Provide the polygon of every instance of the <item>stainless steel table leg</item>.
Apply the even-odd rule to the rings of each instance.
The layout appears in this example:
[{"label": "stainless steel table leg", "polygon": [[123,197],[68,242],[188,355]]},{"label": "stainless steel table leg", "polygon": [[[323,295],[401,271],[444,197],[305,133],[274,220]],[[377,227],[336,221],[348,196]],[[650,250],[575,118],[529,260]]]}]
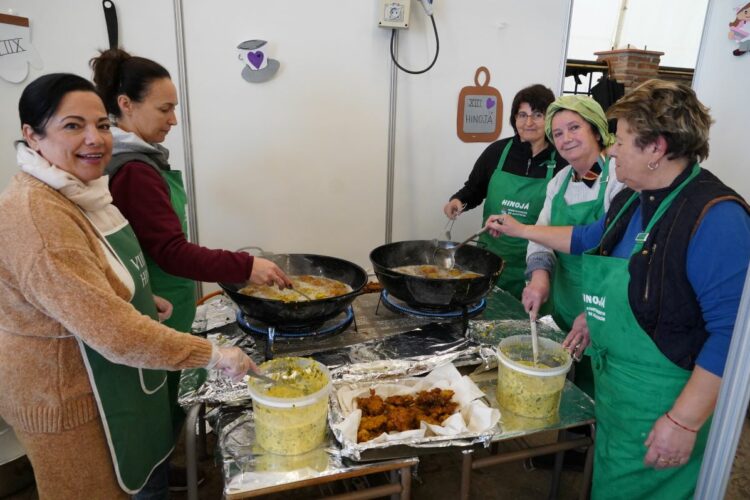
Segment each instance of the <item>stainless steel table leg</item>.
[{"label": "stainless steel table leg", "polygon": [[411,466],[407,466],[400,469],[401,479],[401,500],[409,500],[411,491],[411,476],[412,470]]},{"label": "stainless steel table leg", "polygon": [[548,499],[553,500],[558,497],[558,493],[561,475],[562,474],[564,455],[564,451],[555,454],[554,464],[552,477],[550,483],[550,490],[548,494]]},{"label": "stainless steel table leg", "polygon": [[595,424],[590,424],[590,428],[592,443],[587,449],[582,481],[581,492],[579,496],[579,500],[588,500],[590,493],[593,468],[593,462],[594,448],[596,440],[595,438],[596,428]]},{"label": "stainless steel table leg", "polygon": [[[548,499],[553,500],[557,498],[558,494],[560,479],[562,473],[564,457],[564,451],[560,451],[555,454],[552,478],[550,484],[550,490],[548,494]],[[565,441],[567,431],[563,430],[558,432],[558,442]]]},{"label": "stainless steel table leg", "polygon": [[473,456],[474,450],[472,449],[462,451],[462,470],[461,479],[460,500],[469,500],[472,469]]},{"label": "stainless steel table leg", "polygon": [[[392,484],[397,484],[399,481],[399,470],[391,470],[389,473],[389,482]],[[397,493],[393,493],[390,497],[391,500],[399,500],[401,494]]]},{"label": "stainless steel table leg", "polygon": [[196,404],[189,409],[185,423],[185,463],[187,475],[187,496],[188,500],[198,500],[197,467],[196,440],[195,426],[202,404]]},{"label": "stainless steel table leg", "polygon": [[205,404],[200,404],[200,408],[198,416],[198,432],[199,436],[198,447],[198,455],[200,460],[205,460],[209,457],[208,453],[207,438],[207,433],[205,416],[206,410]]}]

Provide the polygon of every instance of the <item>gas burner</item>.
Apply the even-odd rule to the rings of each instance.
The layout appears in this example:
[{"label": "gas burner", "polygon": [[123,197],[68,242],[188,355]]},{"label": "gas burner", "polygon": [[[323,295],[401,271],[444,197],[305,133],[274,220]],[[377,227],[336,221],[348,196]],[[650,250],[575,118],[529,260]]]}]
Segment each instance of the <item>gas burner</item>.
[{"label": "gas burner", "polygon": [[414,317],[438,320],[466,319],[475,317],[485,309],[486,305],[486,299],[482,298],[479,302],[470,305],[465,308],[458,307],[446,308],[420,308],[414,307],[390,295],[387,290],[382,290],[379,302],[392,312],[404,314]]},{"label": "gas burner", "polygon": [[319,325],[288,325],[281,329],[274,329],[273,326],[248,317],[241,311],[237,311],[237,323],[243,331],[252,335],[258,336],[267,340],[272,329],[272,335],[276,338],[287,338],[291,339],[298,338],[317,337],[336,334],[344,331],[351,325],[354,319],[353,309],[350,305],[345,311],[338,316]]}]

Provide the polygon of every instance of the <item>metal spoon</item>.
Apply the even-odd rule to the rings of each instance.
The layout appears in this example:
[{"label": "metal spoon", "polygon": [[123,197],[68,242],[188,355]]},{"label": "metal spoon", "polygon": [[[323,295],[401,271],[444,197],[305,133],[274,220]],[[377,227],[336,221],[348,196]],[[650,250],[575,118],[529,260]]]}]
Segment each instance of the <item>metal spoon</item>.
[{"label": "metal spoon", "polygon": [[304,393],[304,388],[298,386],[291,381],[282,379],[277,380],[262,374],[249,370],[247,373],[248,376],[255,378],[264,382],[271,385],[282,385],[299,391]]},{"label": "metal spoon", "polygon": [[292,290],[298,294],[303,296],[304,297],[309,301],[312,301],[316,299],[314,299],[309,295],[295,288],[291,288]]},{"label": "metal spoon", "polygon": [[463,202],[461,206],[453,218],[449,219],[444,229],[445,235],[447,240],[450,241],[452,240],[451,232],[452,232],[453,225],[458,217],[466,209],[467,204]]},{"label": "metal spoon", "polygon": [[451,270],[455,265],[455,252],[461,247],[477,238],[489,228],[485,227],[462,242],[450,248],[446,248],[438,246],[433,253],[433,262],[439,269],[447,271]]},{"label": "metal spoon", "polygon": [[249,376],[270,384],[277,384],[281,382],[272,378],[262,374],[249,370],[247,373],[248,377]]}]

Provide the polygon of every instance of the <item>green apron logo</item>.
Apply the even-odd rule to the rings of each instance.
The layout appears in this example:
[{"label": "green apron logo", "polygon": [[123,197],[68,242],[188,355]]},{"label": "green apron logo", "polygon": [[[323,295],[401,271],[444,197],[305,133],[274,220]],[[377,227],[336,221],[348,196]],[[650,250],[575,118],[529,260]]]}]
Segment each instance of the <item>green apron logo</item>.
[{"label": "green apron logo", "polygon": [[606,321],[606,314],[604,310],[606,306],[606,297],[602,297],[583,293],[583,301],[586,306],[587,317],[590,317],[599,321]]},{"label": "green apron logo", "polygon": [[138,270],[139,276],[140,277],[142,286],[144,287],[148,286],[149,282],[149,274],[147,268],[145,259],[143,254],[144,253],[140,252],[132,258],[130,258],[130,262],[134,268]]},{"label": "green apron logo", "polygon": [[530,202],[520,202],[512,200],[507,199],[503,199],[501,203],[501,209],[503,213],[507,213],[514,216],[519,217],[526,217],[530,206]]}]

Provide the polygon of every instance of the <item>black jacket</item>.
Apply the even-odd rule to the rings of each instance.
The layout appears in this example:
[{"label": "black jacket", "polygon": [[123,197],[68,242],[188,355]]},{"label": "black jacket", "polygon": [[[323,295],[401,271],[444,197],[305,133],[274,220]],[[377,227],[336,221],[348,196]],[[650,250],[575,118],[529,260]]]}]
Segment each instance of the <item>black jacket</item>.
[{"label": "black jacket", "polygon": [[[465,210],[469,210],[481,204],[486,197],[490,180],[496,169],[503,151],[509,141],[514,141],[507,157],[503,170],[516,175],[533,178],[544,178],[547,174],[547,167],[542,164],[549,160],[555,148],[551,145],[532,158],[531,147],[529,143],[520,141],[519,135],[515,135],[511,138],[502,139],[491,144],[486,148],[477,160],[463,188],[454,194],[450,199],[456,198],[467,205]],[[556,165],[554,175],[568,164],[557,153],[555,157]]]}]

